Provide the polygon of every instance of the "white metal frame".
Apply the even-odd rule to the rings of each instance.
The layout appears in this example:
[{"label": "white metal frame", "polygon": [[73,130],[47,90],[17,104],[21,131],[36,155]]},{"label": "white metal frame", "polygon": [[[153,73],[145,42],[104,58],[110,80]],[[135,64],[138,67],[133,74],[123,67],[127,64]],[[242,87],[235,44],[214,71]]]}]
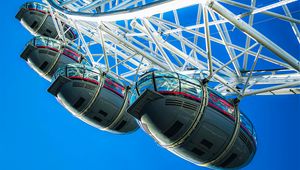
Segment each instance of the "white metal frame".
[{"label": "white metal frame", "polygon": [[[288,5],[298,4],[298,0],[279,0],[263,6],[257,7],[258,1],[250,0],[244,3],[231,0],[162,0],[158,1],[142,0],[65,0],[60,4],[53,0],[42,0],[49,5],[50,13],[57,21],[57,28],[61,39],[68,43],[75,43],[86,52],[86,56],[94,66],[112,73],[131,84],[135,81],[138,76],[153,68],[178,72],[201,78],[206,78],[211,81],[215,89],[225,95],[233,95],[241,98],[245,96],[263,94],[300,94],[300,64],[298,56],[293,56],[255,28],[255,16],[261,14],[283,22],[288,22],[291,27],[285,31],[293,31],[295,38],[294,43],[300,44],[300,35],[298,27],[300,23],[299,19],[293,17]],[[66,23],[78,31],[79,38],[74,42],[66,40],[61,28],[61,22]],[[182,22],[183,10],[192,10],[195,14],[194,23],[187,25]],[[233,34],[238,31],[244,37],[244,46],[233,41]],[[215,56],[216,46],[222,46],[226,52],[226,57]],[[268,63],[273,67],[256,70],[258,63]],[[241,13],[237,14],[230,11],[230,7],[240,9]],[[275,12],[270,10],[281,8],[283,12]]]}]

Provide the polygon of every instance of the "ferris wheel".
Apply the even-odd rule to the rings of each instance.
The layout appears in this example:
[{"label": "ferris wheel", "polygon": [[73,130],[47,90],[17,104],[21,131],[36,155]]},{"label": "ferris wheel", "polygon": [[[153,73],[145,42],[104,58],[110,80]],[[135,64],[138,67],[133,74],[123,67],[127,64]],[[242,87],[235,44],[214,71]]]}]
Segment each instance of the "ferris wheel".
[{"label": "ferris wheel", "polygon": [[[21,56],[43,77],[54,82],[48,90],[73,114],[85,122],[97,128],[115,133],[126,133],[138,129],[135,119],[139,120],[139,125],[162,146],[179,156],[201,166],[224,167],[239,167],[245,165],[254,155],[256,148],[256,135],[252,124],[248,118],[238,110],[238,101],[247,96],[256,95],[289,95],[300,94],[300,64],[299,57],[300,37],[299,26],[300,22],[299,11],[300,3],[296,0],[279,0],[259,2],[255,0],[240,2],[232,0],[43,0],[44,4],[38,3],[26,3],[16,16],[33,35],[37,36],[27,44]],[[173,122],[168,120],[174,114],[169,111],[171,106],[187,109],[183,113],[192,112],[189,116],[176,113]],[[207,135],[207,139],[201,139],[201,145],[192,147],[193,140],[198,140],[201,135]],[[232,121],[229,123],[218,117],[220,113]],[[79,79],[89,83],[83,84],[79,82],[68,83]],[[103,119],[113,113],[110,122]],[[162,110],[166,111],[166,115],[155,115]],[[34,19],[27,17],[35,13],[31,11],[37,11]],[[219,135],[212,137],[208,129]],[[247,153],[238,149],[248,147]],[[75,93],[74,88],[84,89]],[[114,106],[106,104],[114,100]],[[230,103],[227,98],[236,98]],[[221,128],[227,132],[222,136]],[[204,125],[206,120],[212,123]],[[192,119],[187,121],[185,116]],[[87,94],[86,89],[91,90]]]},{"label": "ferris wheel", "polygon": [[[53,6],[52,15],[59,21],[67,23],[77,30],[79,36],[77,40],[78,45],[85,50],[90,61],[94,66],[103,65],[105,70],[112,72],[124,80],[133,83],[132,78],[140,75],[153,68],[178,72],[205,78],[215,83],[215,89],[224,95],[235,95],[240,97],[258,94],[299,94],[299,56],[292,56],[263,33],[266,29],[261,31],[255,28],[257,23],[261,25],[277,22],[286,26],[283,31],[294,32],[294,40],[287,40],[300,44],[300,35],[298,27],[299,19],[295,18],[287,6],[291,3],[299,7],[299,2],[286,0],[270,2],[266,4],[260,4],[253,0],[247,4],[230,0],[212,1],[191,0],[185,1],[151,1],[141,0],[91,1],[85,0],[71,1],[58,1],[50,0],[44,2]],[[277,8],[282,8],[281,13],[270,11]],[[59,31],[60,39],[64,39],[64,32]]]}]

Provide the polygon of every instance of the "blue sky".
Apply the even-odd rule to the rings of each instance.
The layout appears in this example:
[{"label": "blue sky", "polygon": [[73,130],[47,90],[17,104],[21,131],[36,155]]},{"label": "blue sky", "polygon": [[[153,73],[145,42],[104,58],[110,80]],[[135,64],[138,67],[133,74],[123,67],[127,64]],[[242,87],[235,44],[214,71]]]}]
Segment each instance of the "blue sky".
[{"label": "blue sky", "polygon": [[[2,8],[0,16],[2,39],[0,43],[2,63],[0,68],[2,73],[0,97],[0,170],[9,170],[26,169],[31,170],[62,169],[66,170],[96,169],[103,170],[107,169],[116,170],[123,169],[138,170],[142,169],[149,170],[163,170],[167,169],[182,170],[196,170],[204,169],[181,159],[157,145],[147,134],[140,130],[135,133],[127,135],[115,135],[100,131],[91,127],[72,116],[46,91],[50,84],[29,68],[25,62],[19,56],[25,45],[32,37],[14,17],[24,0],[9,0]],[[241,103],[240,107],[248,116],[256,127],[258,138],[258,149],[255,158],[244,170],[261,169],[271,169],[275,170],[288,169],[300,169],[300,129],[299,125],[300,119],[300,95],[296,96],[261,96],[245,98]],[[300,53],[299,45],[289,41],[290,35],[274,37],[292,54],[299,57]],[[276,34],[271,34],[275,27],[265,28],[270,30],[270,36],[276,36]],[[275,29],[289,29],[283,26]]]}]

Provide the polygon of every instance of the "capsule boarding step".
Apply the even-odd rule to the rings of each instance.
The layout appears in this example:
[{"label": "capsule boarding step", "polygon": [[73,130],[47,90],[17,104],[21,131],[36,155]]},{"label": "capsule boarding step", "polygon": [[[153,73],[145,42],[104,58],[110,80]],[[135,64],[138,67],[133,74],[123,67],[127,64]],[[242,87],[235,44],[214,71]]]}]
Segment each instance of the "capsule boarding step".
[{"label": "capsule boarding step", "polygon": [[48,89],[47,91],[53,95],[56,96],[61,89],[64,84],[66,84],[66,83],[71,81],[72,80],[64,76],[59,76],[52,84]]},{"label": "capsule boarding step", "polygon": [[127,112],[140,121],[141,115],[139,114],[144,105],[154,100],[161,98],[165,97],[164,96],[158,93],[148,89],[144,92],[143,92],[141,96],[127,109]]}]

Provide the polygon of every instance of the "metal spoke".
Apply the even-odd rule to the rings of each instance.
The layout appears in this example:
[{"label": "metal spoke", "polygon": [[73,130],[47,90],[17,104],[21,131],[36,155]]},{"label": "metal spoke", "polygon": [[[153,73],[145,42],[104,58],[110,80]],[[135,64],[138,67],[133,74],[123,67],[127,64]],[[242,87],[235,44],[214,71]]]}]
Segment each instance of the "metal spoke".
[{"label": "metal spoke", "polygon": [[251,70],[247,79],[243,90],[242,91],[243,96],[248,85],[250,79],[251,79],[254,68],[255,70],[256,64],[257,62],[262,49],[262,46],[260,46],[256,56],[254,60],[254,62],[252,66]]},{"label": "metal spoke", "polygon": [[206,46],[207,62],[208,64],[207,65],[210,75],[211,76],[213,72],[212,59],[212,54],[210,40],[210,32],[208,24],[208,11],[206,7],[204,7],[203,10],[203,14],[205,26],[205,40]]},{"label": "metal spoke", "polygon": [[[295,35],[296,36],[299,43],[300,45],[300,33],[298,28],[296,24],[291,22],[290,23]],[[288,9],[287,5],[283,5],[282,8],[283,8],[286,15],[286,16],[291,17],[292,17],[292,16],[289,9]]]},{"label": "metal spoke", "polygon": [[[295,94],[299,88],[300,74],[300,64],[297,56],[293,56],[290,50],[278,44],[272,39],[264,35],[264,30],[257,28],[278,18],[277,22],[288,22],[292,29],[286,29],[281,31],[293,31],[293,42],[300,43],[300,34],[298,26],[300,20],[292,15],[296,12],[288,8],[287,4],[292,4],[298,0],[284,0],[274,1],[264,4],[255,0],[244,2],[229,0],[211,0],[207,1],[191,0],[168,0],[164,1],[156,0],[63,0],[59,1],[51,0],[43,0],[49,5],[50,13],[56,26],[59,38],[67,43],[71,43],[86,54],[86,58],[95,66],[110,72],[120,79],[129,83],[134,83],[141,74],[153,68],[161,70],[175,71],[184,74],[206,78],[214,84],[213,88],[224,95],[233,95],[241,98],[245,96],[261,94]],[[79,36],[75,41],[71,42],[64,37],[71,27],[76,29]],[[186,19],[182,11],[187,11],[192,18]],[[258,14],[264,14],[264,20],[259,20]],[[241,36],[236,41],[236,35]],[[264,68],[264,64],[269,66]],[[226,4],[226,8],[222,5]]]}]

